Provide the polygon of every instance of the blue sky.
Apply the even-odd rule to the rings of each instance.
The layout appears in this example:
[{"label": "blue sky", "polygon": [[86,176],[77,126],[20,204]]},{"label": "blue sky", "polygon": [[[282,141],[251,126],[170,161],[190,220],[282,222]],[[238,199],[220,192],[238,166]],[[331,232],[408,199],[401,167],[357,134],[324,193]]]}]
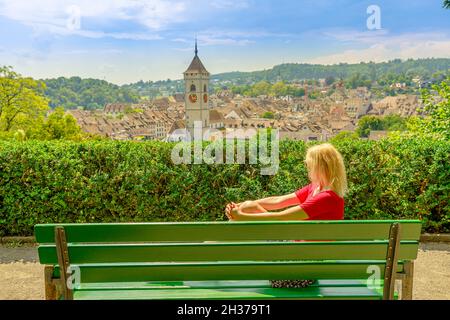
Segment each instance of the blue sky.
[{"label": "blue sky", "polygon": [[[103,79],[119,84],[142,80],[179,79],[192,58],[194,39],[197,35],[199,46],[199,55],[210,73],[262,70],[284,62],[298,62],[332,64],[341,62],[384,61],[395,58],[450,57],[450,10],[442,9],[442,0],[391,0],[387,1],[313,0],[116,0],[0,0],[0,65],[13,65],[16,70],[24,75],[40,78],[75,75]],[[380,10],[380,29],[368,29],[367,22],[373,11],[366,13],[370,5],[376,5]]]}]

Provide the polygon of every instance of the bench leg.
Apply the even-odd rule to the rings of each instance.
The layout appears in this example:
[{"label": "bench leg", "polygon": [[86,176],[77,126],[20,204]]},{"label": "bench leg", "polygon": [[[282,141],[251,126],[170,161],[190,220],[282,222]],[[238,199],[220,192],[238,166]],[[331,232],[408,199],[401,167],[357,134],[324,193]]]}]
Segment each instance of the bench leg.
[{"label": "bench leg", "polygon": [[413,296],[413,285],[414,265],[414,261],[406,261],[404,264],[404,270],[405,276],[402,281],[402,300],[412,300]]},{"label": "bench leg", "polygon": [[46,265],[44,269],[45,289],[45,299],[48,300],[56,300],[57,292],[55,283],[53,277],[54,267],[49,265]]}]

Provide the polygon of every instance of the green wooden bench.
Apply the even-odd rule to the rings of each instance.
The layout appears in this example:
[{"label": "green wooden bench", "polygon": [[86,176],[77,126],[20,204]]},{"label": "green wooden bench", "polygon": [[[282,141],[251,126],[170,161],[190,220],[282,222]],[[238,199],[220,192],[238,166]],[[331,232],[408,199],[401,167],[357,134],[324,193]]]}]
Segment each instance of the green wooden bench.
[{"label": "green wooden bench", "polygon": [[[398,297],[394,289],[395,279],[402,279],[402,299],[412,299],[413,261],[417,255],[421,224],[418,220],[392,220],[343,221],[228,222],[144,223],[80,224],[44,224],[35,226],[40,263],[45,265],[45,290],[47,299],[281,299],[394,299]],[[269,280],[317,279],[316,284],[306,288],[271,288]],[[380,271],[379,287],[367,286],[367,280],[375,270]]]}]

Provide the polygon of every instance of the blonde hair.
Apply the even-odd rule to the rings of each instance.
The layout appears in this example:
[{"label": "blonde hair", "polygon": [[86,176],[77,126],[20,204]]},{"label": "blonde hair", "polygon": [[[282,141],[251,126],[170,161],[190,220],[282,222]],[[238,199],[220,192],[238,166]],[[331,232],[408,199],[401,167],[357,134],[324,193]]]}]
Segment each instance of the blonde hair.
[{"label": "blonde hair", "polygon": [[305,162],[307,166],[311,182],[316,183],[322,188],[328,185],[337,194],[341,197],[343,197],[347,191],[347,180],[345,167],[342,156],[331,144],[326,143],[310,147],[307,151]]}]

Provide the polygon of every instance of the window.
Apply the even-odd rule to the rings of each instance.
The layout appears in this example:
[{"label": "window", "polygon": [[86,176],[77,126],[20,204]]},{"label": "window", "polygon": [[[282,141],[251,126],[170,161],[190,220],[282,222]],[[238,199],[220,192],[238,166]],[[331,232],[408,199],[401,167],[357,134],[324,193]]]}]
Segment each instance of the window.
[{"label": "window", "polygon": [[193,83],[190,88],[191,93],[192,92],[195,92],[196,91],[196,87]]},{"label": "window", "polygon": [[205,83],[204,88],[204,90],[202,91],[207,92],[207,87]]}]

